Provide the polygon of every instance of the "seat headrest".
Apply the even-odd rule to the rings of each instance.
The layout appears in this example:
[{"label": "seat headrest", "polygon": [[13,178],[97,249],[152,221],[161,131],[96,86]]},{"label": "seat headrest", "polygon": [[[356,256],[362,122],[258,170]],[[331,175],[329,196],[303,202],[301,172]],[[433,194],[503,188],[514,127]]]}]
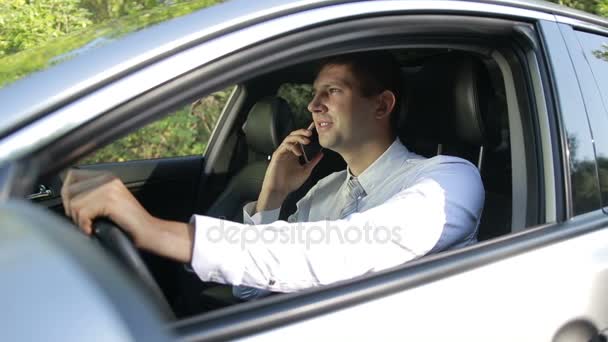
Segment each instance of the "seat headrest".
[{"label": "seat headrest", "polygon": [[421,70],[406,81],[410,83],[409,100],[404,126],[402,130],[405,141],[418,137],[438,143],[462,143],[473,146],[479,146],[493,144],[497,134],[488,131],[486,120],[487,116],[492,114],[494,96],[492,84],[487,69],[481,60],[471,55],[462,53],[449,53],[432,59],[425,63]]},{"label": "seat headrest", "polygon": [[294,130],[294,118],[289,106],[286,101],[281,98],[275,97],[267,97],[259,101],[253,105],[243,126],[243,130],[248,144],[252,150],[265,155],[271,155],[289,133]]}]

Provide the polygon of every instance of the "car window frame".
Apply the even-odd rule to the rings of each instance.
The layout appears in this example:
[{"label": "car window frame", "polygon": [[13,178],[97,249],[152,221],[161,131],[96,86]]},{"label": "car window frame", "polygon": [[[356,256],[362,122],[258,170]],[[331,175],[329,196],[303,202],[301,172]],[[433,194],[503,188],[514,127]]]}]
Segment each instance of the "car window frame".
[{"label": "car window frame", "polygon": [[[546,63],[549,70],[547,84],[553,93],[552,102],[555,109],[556,127],[560,149],[561,168],[564,172],[563,184],[564,192],[565,215],[564,220],[570,219],[578,214],[583,214],[600,208],[599,201],[599,187],[595,190],[597,197],[597,205],[589,208],[584,208],[579,212],[575,211],[576,194],[582,191],[573,181],[575,174],[572,165],[578,161],[574,159],[577,154],[572,152],[567,136],[573,134],[582,134],[578,147],[584,150],[586,155],[594,157],[591,133],[581,91],[577,83],[570,80],[576,80],[576,73],[570,58],[562,58],[569,55],[569,51],[563,37],[560,23],[540,22],[539,26],[543,39],[543,47]],[[582,120],[573,113],[583,113]],[[599,184],[597,177],[593,182]]]},{"label": "car window frame", "polygon": [[[456,252],[457,253],[446,254],[439,256],[430,260],[425,260],[418,264],[413,264],[403,269],[410,269],[410,266],[418,271],[422,271],[427,270],[427,272],[435,273],[433,277],[441,277],[446,275],[439,275],[437,268],[436,270],[432,263],[435,262],[439,262],[439,264],[446,262],[445,258],[448,258],[448,255],[453,258],[460,253],[465,253],[465,255],[467,251],[475,250],[476,246],[472,247],[472,248]],[[471,263],[466,267],[471,267],[482,259],[476,259],[469,256],[467,259]],[[261,302],[258,304],[266,306],[268,305],[271,306],[275,303],[273,298],[273,301],[267,302]],[[385,274],[378,274],[377,277],[390,276],[392,271]],[[150,94],[146,94],[146,97],[153,98],[157,96],[157,94],[152,93]],[[455,261],[462,260],[456,257],[455,259],[449,259],[451,261],[448,263],[458,263]],[[205,73],[207,78],[209,76],[208,70],[201,70],[201,73]],[[348,305],[352,305],[352,304],[364,299],[361,298],[349,303]],[[357,286],[357,282],[360,280],[353,280],[353,286]],[[183,84],[178,88],[182,89],[185,88]],[[274,306],[275,309],[277,309],[281,306]],[[321,292],[325,291],[327,289],[322,289]],[[425,277],[426,281],[430,278]],[[245,58],[244,56],[240,56],[240,58]],[[248,307],[246,304],[244,307]]]},{"label": "car window frame", "polygon": [[[334,296],[324,291],[339,293],[343,297],[354,297],[351,290],[341,292],[340,285],[332,286],[321,290],[317,289],[297,294],[265,299],[263,302],[243,304],[241,308],[226,309],[224,316],[221,312],[194,318],[184,322],[178,322],[172,325],[179,335],[186,339],[213,338],[232,338],[241,336],[278,326],[294,320],[301,320],[321,312],[312,309],[304,314],[292,312],[284,317],[279,318],[278,314],[285,315],[281,307],[289,306],[300,311],[305,311],[312,305],[317,306],[322,301],[334,310],[342,306],[340,304],[327,302],[340,295]],[[479,248],[488,248],[483,251],[491,254],[499,244],[505,243],[503,252],[509,251],[513,252],[511,242],[547,242],[552,240],[539,239],[540,237],[549,238],[554,228],[559,227],[553,224],[548,224],[532,229],[484,244],[478,245],[466,250],[462,250],[449,255],[454,258],[464,257],[467,252],[474,253]],[[419,264],[414,262],[401,270],[405,271],[420,267],[419,271],[424,272],[434,268],[426,262],[444,262],[448,263],[456,259],[446,260],[448,255],[440,255],[423,261]],[[349,301],[345,300],[342,305],[355,305],[365,298]],[[396,270],[386,272],[381,272],[375,276],[382,277],[389,277]],[[358,288],[357,283],[353,281],[343,286]],[[469,261],[475,262],[480,260],[473,256]],[[246,327],[238,326],[247,321]],[[569,233],[573,233],[576,231],[570,228]],[[358,281],[366,281],[371,279],[367,278]],[[443,275],[436,274],[439,278]],[[323,306],[325,311],[328,307]],[[260,317],[261,313],[265,317]]]}]

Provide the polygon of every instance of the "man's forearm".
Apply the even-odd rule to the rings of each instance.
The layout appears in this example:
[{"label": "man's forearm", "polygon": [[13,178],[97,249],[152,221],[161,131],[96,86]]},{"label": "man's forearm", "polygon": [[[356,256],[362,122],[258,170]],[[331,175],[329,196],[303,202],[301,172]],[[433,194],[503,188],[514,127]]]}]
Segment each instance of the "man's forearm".
[{"label": "man's forearm", "polygon": [[187,223],[164,220],[152,217],[146,228],[135,237],[135,242],[138,247],[175,260],[186,263],[190,263],[192,259],[192,253],[194,237],[194,227]]},{"label": "man's forearm", "polygon": [[263,189],[260,194],[256,206],[256,212],[258,212],[280,208],[288,194],[280,192],[274,191],[268,191]]}]

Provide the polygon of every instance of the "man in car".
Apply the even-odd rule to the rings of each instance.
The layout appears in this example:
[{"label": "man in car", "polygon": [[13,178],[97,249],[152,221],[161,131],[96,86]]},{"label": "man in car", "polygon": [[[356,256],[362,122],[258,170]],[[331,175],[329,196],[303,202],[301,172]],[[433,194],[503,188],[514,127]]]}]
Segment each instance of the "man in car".
[{"label": "man in car", "polygon": [[271,292],[290,292],[335,282],[396,266],[428,254],[476,243],[477,227],[484,202],[484,189],[476,167],[461,158],[442,156],[427,159],[409,151],[396,136],[394,114],[400,88],[399,66],[387,52],[368,52],[333,57],[323,61],[314,83],[314,97],[308,106],[322,146],[341,154],[348,166],[346,170],[332,174],[321,180],[297,203],[297,211],[286,221],[277,221],[281,205],[288,194],[301,186],[322,158],[322,152],[308,163],[300,166],[301,144],[308,145],[311,131],[303,128],[292,132],[273,153],[258,200],[245,206],[243,224],[195,214],[189,223],[166,221],[151,216],[118,179],[111,175],[71,170],[65,179],[62,196],[66,214],[87,233],[91,233],[93,219],[106,216],[132,235],[136,246],[190,264],[202,280],[236,285],[235,294],[242,299],[255,298]]}]

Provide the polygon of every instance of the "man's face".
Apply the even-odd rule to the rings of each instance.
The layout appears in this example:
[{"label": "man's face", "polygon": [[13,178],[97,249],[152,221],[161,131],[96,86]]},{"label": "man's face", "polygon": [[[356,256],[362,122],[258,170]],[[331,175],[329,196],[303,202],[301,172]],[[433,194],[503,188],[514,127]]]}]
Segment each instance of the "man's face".
[{"label": "man's face", "polygon": [[367,142],[373,131],[373,125],[377,124],[374,119],[374,114],[377,104],[376,97],[363,97],[360,90],[360,84],[351,71],[350,66],[346,65],[327,65],[321,69],[313,85],[314,96],[308,107],[313,117],[321,146],[330,149],[339,153],[353,149],[359,144]]}]

